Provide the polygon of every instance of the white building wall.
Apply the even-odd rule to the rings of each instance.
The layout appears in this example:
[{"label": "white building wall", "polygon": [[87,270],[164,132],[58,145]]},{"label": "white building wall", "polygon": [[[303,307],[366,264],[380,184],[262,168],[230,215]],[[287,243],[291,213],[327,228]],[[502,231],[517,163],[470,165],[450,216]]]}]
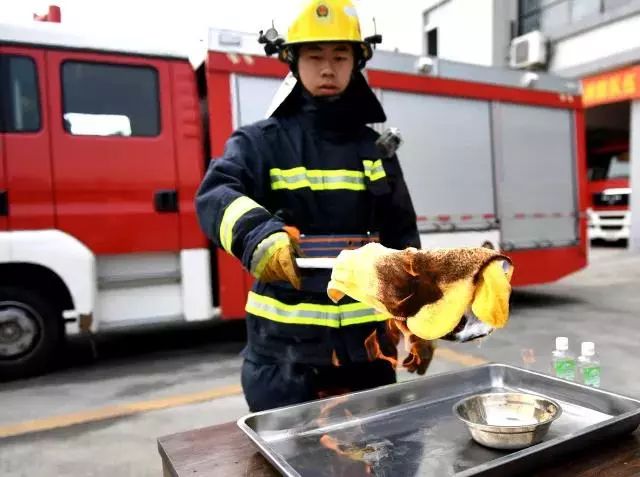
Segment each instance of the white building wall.
[{"label": "white building wall", "polygon": [[[444,59],[483,65],[494,65],[494,0],[450,0],[445,2],[435,2],[436,8],[427,13],[425,31],[438,27],[438,56]],[[425,2],[429,4],[434,4],[434,2]]]},{"label": "white building wall", "polygon": [[598,61],[605,61],[615,55],[640,48],[640,13],[626,18],[619,21],[605,24],[598,27],[554,42],[553,52],[549,70],[558,73],[570,72],[586,64],[593,64],[596,71]]},{"label": "white building wall", "polygon": [[363,36],[371,35],[374,31],[373,22],[374,17],[377,32],[383,35],[383,42],[380,48],[386,50],[392,51],[396,50],[405,53],[419,55],[423,54],[422,14],[426,4],[433,3],[433,0],[402,0],[398,1],[382,0],[361,0],[356,3],[358,9]]},{"label": "white building wall", "polygon": [[[640,0],[620,9],[607,12],[603,16],[587,18],[576,23],[547,31],[543,30],[551,45],[549,72],[567,76],[580,77],[616,68],[636,62],[640,56]],[[439,56],[446,59],[483,65],[504,66],[508,64],[508,51],[511,38],[511,27],[517,16],[517,2],[513,0],[423,0],[423,8],[428,11],[426,28],[438,27],[439,41]]]}]

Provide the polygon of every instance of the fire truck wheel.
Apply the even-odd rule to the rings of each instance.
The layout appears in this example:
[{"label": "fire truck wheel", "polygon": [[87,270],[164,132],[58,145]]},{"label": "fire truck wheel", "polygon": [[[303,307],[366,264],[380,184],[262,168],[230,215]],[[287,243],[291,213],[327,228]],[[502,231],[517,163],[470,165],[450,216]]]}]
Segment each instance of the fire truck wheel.
[{"label": "fire truck wheel", "polygon": [[62,340],[64,332],[62,319],[56,308],[39,294],[31,290],[9,287],[0,287],[0,380],[12,379],[36,375],[45,372],[53,363],[56,356],[56,351]]}]

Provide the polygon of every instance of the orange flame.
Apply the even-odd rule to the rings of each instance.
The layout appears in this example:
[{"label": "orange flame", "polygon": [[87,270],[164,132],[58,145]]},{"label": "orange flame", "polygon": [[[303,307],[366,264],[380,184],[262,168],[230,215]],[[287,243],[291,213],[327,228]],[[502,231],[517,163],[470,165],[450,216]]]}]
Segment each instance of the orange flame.
[{"label": "orange flame", "polygon": [[328,402],[324,404],[316,421],[316,422],[319,427],[323,427],[328,424],[328,417],[330,412],[335,408],[349,399],[345,394],[343,394]]},{"label": "orange flame", "polygon": [[[396,320],[387,320],[387,328],[390,336],[397,345],[402,339],[405,350],[408,354],[402,363],[403,367],[413,371],[420,367],[424,360],[420,352],[420,348],[424,346],[425,342],[413,334],[407,327],[404,321]],[[381,359],[388,361],[392,366],[397,367],[398,360],[393,357],[383,355],[375,329],[365,340],[365,346],[370,360]]]},{"label": "orange flame", "polygon": [[377,330],[374,330],[365,340],[364,344],[367,351],[368,357],[371,362],[377,359],[387,360],[394,368],[397,366],[398,361],[392,357],[384,355],[381,350],[377,336]]},{"label": "orange flame", "polygon": [[394,325],[401,333],[403,337],[404,347],[408,354],[408,355],[403,362],[403,367],[404,367],[410,370],[416,370],[422,363],[423,359],[418,349],[421,343],[420,339],[414,336],[403,321],[393,320]]},{"label": "orange flame", "polygon": [[348,451],[341,448],[339,441],[327,434],[324,434],[320,439],[320,444],[328,449],[333,451],[340,456],[345,457],[351,460],[362,462],[365,464],[365,471],[367,475],[371,475],[372,469],[370,465],[363,462],[362,453],[361,451],[355,450]]},{"label": "orange flame", "polygon": [[327,434],[324,434],[320,439],[320,444],[325,447],[329,449],[334,451],[340,455],[345,455],[344,450],[343,452],[340,448],[337,440]]},{"label": "orange flame", "polygon": [[340,362],[338,358],[335,350],[333,350],[332,355],[331,362],[334,367],[339,367],[341,366]]}]

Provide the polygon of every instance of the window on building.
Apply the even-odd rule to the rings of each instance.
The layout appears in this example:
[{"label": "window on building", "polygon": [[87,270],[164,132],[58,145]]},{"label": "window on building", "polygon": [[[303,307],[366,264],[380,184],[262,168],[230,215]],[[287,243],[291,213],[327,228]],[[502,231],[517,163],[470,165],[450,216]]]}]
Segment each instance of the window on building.
[{"label": "window on building", "polygon": [[518,20],[519,28],[519,34],[524,34],[536,30],[548,31],[557,29],[588,18],[594,17],[602,13],[606,8],[606,2],[618,3],[627,2],[629,0],[519,0],[518,6],[519,8]]},{"label": "window on building", "polygon": [[519,0],[519,12],[520,16],[526,16],[533,13],[538,12],[542,4],[541,0]]},{"label": "window on building", "polygon": [[518,34],[520,35],[525,34],[529,32],[539,30],[540,28],[540,15],[531,14],[526,16],[521,16],[519,20]]},{"label": "window on building", "polygon": [[605,11],[609,11],[617,9],[621,7],[623,7],[635,0],[602,0],[603,4],[603,10]]},{"label": "window on building", "polygon": [[426,32],[426,51],[427,55],[432,56],[438,56],[438,28],[432,28]]},{"label": "window on building", "polygon": [[584,0],[576,1],[574,0],[571,6],[571,21],[574,22],[587,18],[595,16],[601,13],[602,4],[602,0]]},{"label": "window on building", "polygon": [[73,135],[126,136],[157,136],[160,132],[160,115],[157,71],[150,67],[69,61],[62,64],[63,112],[64,129]]},{"label": "window on building", "polygon": [[0,132],[34,132],[40,130],[41,120],[36,65],[32,58],[26,56],[8,55],[0,55]]},{"label": "window on building", "polygon": [[567,25],[570,23],[571,15],[571,5],[569,1],[563,1],[559,2],[555,2],[545,6],[540,11],[540,28],[544,31],[550,31]]}]

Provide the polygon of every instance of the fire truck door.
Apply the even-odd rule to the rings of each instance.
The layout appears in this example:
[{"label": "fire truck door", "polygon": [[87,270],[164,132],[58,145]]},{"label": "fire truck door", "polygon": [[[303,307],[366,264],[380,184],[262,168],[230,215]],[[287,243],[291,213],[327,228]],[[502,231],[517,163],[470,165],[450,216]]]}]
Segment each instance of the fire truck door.
[{"label": "fire truck door", "polygon": [[46,54],[49,81],[54,175],[58,227],[82,241],[97,254],[174,251],[179,250],[178,204],[169,63],[165,60],[90,53],[51,51]]},{"label": "fire truck door", "polygon": [[422,233],[483,230],[498,228],[493,219],[495,212],[491,156],[491,144],[489,104],[483,101],[383,90],[381,96],[388,119],[387,126],[398,127],[405,140],[398,153],[405,177],[418,217],[418,226]]},{"label": "fire truck door", "polygon": [[52,228],[54,224],[50,153],[46,108],[47,100],[45,82],[44,53],[40,50],[33,48],[2,46],[0,50],[0,230],[27,230]]},{"label": "fire truck door", "polygon": [[578,211],[576,175],[575,127],[571,111],[566,110],[495,102],[493,110],[494,125],[493,132],[496,157],[496,175],[498,207],[501,221],[503,247],[508,250],[576,245],[578,238]]}]

